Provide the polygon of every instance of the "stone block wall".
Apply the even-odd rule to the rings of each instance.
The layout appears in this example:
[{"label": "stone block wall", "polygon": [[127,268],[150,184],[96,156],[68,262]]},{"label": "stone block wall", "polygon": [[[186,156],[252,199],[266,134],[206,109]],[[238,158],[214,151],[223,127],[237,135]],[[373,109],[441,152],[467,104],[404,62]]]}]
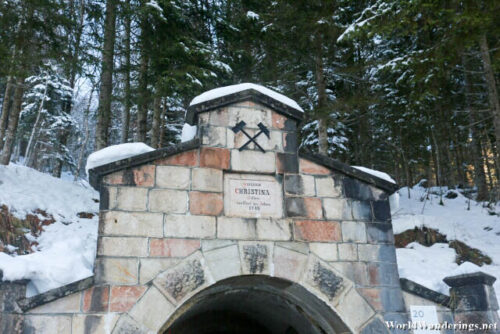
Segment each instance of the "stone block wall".
[{"label": "stone block wall", "polygon": [[[291,263],[304,268],[310,253],[352,282],[360,295],[370,306],[370,312],[377,313],[387,320],[406,321],[405,308],[399,284],[387,193],[381,190],[297,155],[296,137],[296,122],[252,102],[245,102],[199,115],[199,134],[202,139],[202,147],[138,167],[124,170],[105,176],[103,182],[108,199],[102,207],[96,266],[96,283],[116,287],[127,286],[141,289],[161,272],[175,266],[182,259],[198,251],[203,253],[210,267],[219,262],[217,250],[223,246],[231,249],[235,261],[224,261],[225,265],[215,272],[216,280],[228,275],[253,274],[279,275],[299,280],[301,271],[288,272]],[[269,218],[245,218],[226,215],[224,208],[224,176],[232,173],[242,173],[246,175],[271,175],[283,189],[283,212],[281,217]],[[242,133],[234,134],[230,127],[243,119],[247,124],[245,131],[253,136],[258,130],[257,124],[261,123],[270,129],[270,141],[261,134],[259,143],[268,150],[263,154],[252,144],[244,152],[237,149],[249,139]],[[272,269],[261,258],[272,255],[275,262]],[[242,268],[232,268],[239,262]]]},{"label": "stone block wall", "polygon": [[[385,191],[297,153],[296,122],[268,108],[253,102],[242,102],[198,115],[201,146],[166,157],[157,158],[104,175],[100,182],[101,204],[94,286],[31,310],[25,315],[26,328],[36,328],[38,333],[106,333],[113,329],[118,332],[143,332],[160,330],[168,317],[192,295],[213,283],[228,277],[243,275],[264,275],[283,278],[301,284],[331,306],[354,333],[387,333],[383,320],[408,321],[398,277],[388,197]],[[239,176],[264,178],[280,187],[280,207],[269,217],[244,217],[230,212],[225,199],[225,179]],[[246,122],[245,130],[251,137],[259,131],[258,124],[262,123],[270,130],[270,140],[262,134],[256,140],[267,151],[263,153],[252,143],[243,151],[238,150],[248,139],[242,132],[234,133],[231,128],[241,120]]]}]

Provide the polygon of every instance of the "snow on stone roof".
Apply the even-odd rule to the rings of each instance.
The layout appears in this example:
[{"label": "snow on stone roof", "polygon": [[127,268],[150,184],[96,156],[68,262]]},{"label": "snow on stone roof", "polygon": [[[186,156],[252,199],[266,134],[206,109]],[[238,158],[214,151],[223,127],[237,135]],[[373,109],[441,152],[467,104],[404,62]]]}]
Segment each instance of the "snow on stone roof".
[{"label": "snow on stone roof", "polygon": [[304,110],[293,100],[281,94],[263,86],[251,83],[243,83],[239,84],[216,88],[205,92],[197,96],[191,101],[190,106],[191,106],[219,98],[224,96],[243,91],[253,89],[288,106],[301,112]]},{"label": "snow on stone roof", "polygon": [[116,161],[124,159],[147,152],[154,151],[153,148],[141,142],[135,142],[133,143],[127,143],[109,146],[105,148],[90,154],[87,160],[86,169],[87,175],[89,170],[102,165],[110,163]]},{"label": "snow on stone roof", "polygon": [[388,175],[387,173],[361,166],[352,166],[352,167],[374,176],[392,183],[396,184],[395,180]]}]

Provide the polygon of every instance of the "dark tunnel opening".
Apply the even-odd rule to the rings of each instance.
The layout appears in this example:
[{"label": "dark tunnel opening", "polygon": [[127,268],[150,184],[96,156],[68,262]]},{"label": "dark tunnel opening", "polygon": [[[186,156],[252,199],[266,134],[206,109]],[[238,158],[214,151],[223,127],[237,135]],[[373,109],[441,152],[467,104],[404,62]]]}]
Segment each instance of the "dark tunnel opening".
[{"label": "dark tunnel opening", "polygon": [[299,334],[350,333],[348,328],[328,305],[319,299],[300,285],[281,279],[264,276],[240,276],[221,281],[194,296],[184,305],[179,309],[165,326],[165,334],[278,334]]}]

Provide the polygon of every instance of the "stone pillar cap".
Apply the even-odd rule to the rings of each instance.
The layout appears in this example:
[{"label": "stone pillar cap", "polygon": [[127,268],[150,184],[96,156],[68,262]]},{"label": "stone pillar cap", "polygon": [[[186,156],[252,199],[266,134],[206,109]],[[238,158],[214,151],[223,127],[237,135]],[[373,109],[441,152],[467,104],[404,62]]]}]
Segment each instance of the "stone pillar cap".
[{"label": "stone pillar cap", "polygon": [[476,273],[471,273],[453,276],[446,277],[442,280],[449,286],[453,288],[454,287],[458,287],[470,285],[484,284],[487,285],[492,286],[496,279],[495,277],[487,274],[483,272],[474,272]]},{"label": "stone pillar cap", "polygon": [[304,117],[304,111],[295,101],[283,95],[263,86],[249,83],[235,85],[217,88],[206,92],[194,98],[187,109],[186,118],[186,122],[191,125],[197,125],[197,120],[198,114],[211,111],[228,105],[245,101],[252,101],[263,105],[278,113],[298,122],[302,121]]}]

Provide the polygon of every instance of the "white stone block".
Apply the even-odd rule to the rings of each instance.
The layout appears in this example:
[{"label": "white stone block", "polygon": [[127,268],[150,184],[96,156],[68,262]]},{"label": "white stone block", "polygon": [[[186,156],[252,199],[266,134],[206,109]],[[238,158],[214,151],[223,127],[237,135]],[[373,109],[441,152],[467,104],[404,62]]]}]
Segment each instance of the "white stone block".
[{"label": "white stone block", "polygon": [[138,283],[138,260],[135,258],[100,258],[99,261],[98,273],[99,277],[98,281],[101,283],[107,283],[129,285],[133,285]]},{"label": "white stone block", "polygon": [[259,151],[245,150],[241,151],[237,150],[231,150],[231,167],[233,171],[259,172],[266,173],[275,173],[276,168],[275,152],[267,152],[263,153]]},{"label": "white stone block", "polygon": [[336,187],[334,181],[332,177],[315,177],[316,184],[316,188],[317,196],[320,197],[338,197],[341,195],[341,191],[340,187]]},{"label": "white stone block", "polygon": [[298,282],[303,274],[307,261],[307,255],[286,248],[275,246],[273,253],[273,264],[274,276],[284,278],[294,282]]},{"label": "white stone block", "polygon": [[190,183],[190,168],[185,167],[171,166],[156,166],[156,187],[160,188],[183,189],[188,190]]},{"label": "white stone block", "polygon": [[215,281],[218,281],[229,277],[241,275],[241,267],[239,254],[237,245],[232,245],[232,246],[220,248],[204,252],[204,256],[208,267]]},{"label": "white stone block", "polygon": [[208,238],[215,238],[216,228],[216,224],[215,217],[207,216],[187,216],[167,215],[165,218],[164,234],[168,237]]},{"label": "white stone block", "polygon": [[203,132],[202,140],[202,144],[205,145],[215,147],[226,147],[226,127],[222,127],[207,125],[205,125],[202,130]]},{"label": "white stone block", "polygon": [[211,240],[202,240],[201,243],[202,252],[205,252],[216,249],[230,246],[231,245],[235,245],[237,241],[230,240],[226,240],[215,239]]},{"label": "white stone block", "polygon": [[34,329],[34,333],[39,334],[71,334],[71,316],[67,315],[26,315],[24,320],[26,329],[30,328]]},{"label": "white stone block", "polygon": [[342,220],[344,216],[344,212],[347,208],[348,209],[346,200],[341,198],[324,198],[323,201],[323,205],[325,216],[328,219],[338,220]]},{"label": "white stone block", "polygon": [[[238,149],[244,145],[249,141],[249,138],[241,131],[234,133],[234,132],[231,128],[227,128],[227,147],[230,148],[234,148]],[[250,129],[245,129],[245,131],[249,136],[253,137],[254,133],[254,130]],[[253,141],[246,146],[247,149],[252,150],[255,148]]]},{"label": "white stone block", "polygon": [[108,313],[103,315],[91,314],[87,315],[83,314],[77,314],[73,315],[72,326],[72,334],[88,334],[90,329],[92,332],[92,334],[109,334],[112,329],[113,329],[119,318],[119,315],[115,313]]},{"label": "white stone block", "polygon": [[351,243],[342,243],[338,245],[339,259],[342,260],[353,261],[357,261],[358,257],[357,250],[357,244]]},{"label": "white stone block", "polygon": [[171,315],[175,309],[174,305],[171,304],[155,286],[151,286],[140,300],[137,302],[129,313],[131,317],[139,323],[144,325],[154,332],[158,332]]},{"label": "white stone block", "polygon": [[359,259],[360,261],[375,262],[380,260],[378,260],[379,254],[379,250],[380,252],[379,246],[375,245],[367,244],[358,244]]},{"label": "white stone block", "polygon": [[172,258],[140,258],[140,269],[139,273],[140,279],[140,284],[144,284],[150,281],[156,277],[160,273],[176,265],[180,260]]},{"label": "white stone block", "polygon": [[291,230],[291,222],[286,219],[257,219],[257,238],[263,240],[281,240],[283,241],[290,240],[292,235]]},{"label": "white stone block", "polygon": [[359,294],[353,286],[345,295],[343,298],[339,299],[339,303],[336,308],[339,313],[340,317],[345,320],[348,325],[352,328],[358,330],[369,320],[374,314],[373,310],[363,298]]},{"label": "white stone block", "polygon": [[109,186],[105,186],[106,189],[108,193],[108,205],[110,210],[117,209],[118,207],[117,197],[118,193],[118,187]]},{"label": "white stone block", "polygon": [[195,190],[217,192],[222,192],[223,188],[223,174],[222,170],[210,168],[194,168],[192,174],[192,189]]},{"label": "white stone block", "polygon": [[152,189],[149,193],[149,208],[151,212],[176,213],[184,213],[187,211],[188,199],[188,192],[180,190],[158,189]]},{"label": "white stone block", "polygon": [[272,128],[272,115],[270,110],[264,107],[259,105],[253,106],[237,106],[233,105],[228,107],[228,117],[229,124],[236,124],[240,121],[244,121],[247,128],[252,128],[257,129],[260,122],[268,128]]},{"label": "white stone block", "polygon": [[36,313],[40,314],[47,313],[49,314],[54,313],[80,313],[81,291],[55,300],[51,302],[42,305],[34,308],[28,311],[28,313]]},{"label": "white stone block", "polygon": [[348,221],[343,221],[342,224],[342,236],[344,242],[351,242],[366,243],[367,239],[366,232],[366,228],[364,223],[360,222]]},{"label": "white stone block", "polygon": [[[270,138],[269,138],[263,133],[259,135],[256,139],[257,142],[264,150],[269,151],[278,151],[282,152],[283,150],[283,133],[280,131],[270,131]],[[261,130],[255,130],[255,133],[257,133]]]},{"label": "white stone block", "polygon": [[97,251],[97,255],[114,256],[119,256],[123,257],[128,256],[139,257],[148,255],[148,238],[124,237],[102,237]]},{"label": "white stone block", "polygon": [[144,188],[134,187],[119,187],[118,190],[116,200],[116,206],[118,209],[130,211],[146,211],[147,193],[148,189]]},{"label": "white stone block", "polygon": [[309,246],[311,251],[324,261],[337,261],[338,259],[338,253],[337,244],[329,243],[310,243]]},{"label": "white stone block", "polygon": [[117,235],[138,236],[161,237],[163,236],[163,214],[155,213],[142,213],[113,211],[109,211],[102,214],[104,215],[102,230],[103,235]]},{"label": "white stone block", "polygon": [[217,217],[217,237],[224,239],[255,239],[257,235],[256,232],[256,219],[231,218],[223,217]]}]

